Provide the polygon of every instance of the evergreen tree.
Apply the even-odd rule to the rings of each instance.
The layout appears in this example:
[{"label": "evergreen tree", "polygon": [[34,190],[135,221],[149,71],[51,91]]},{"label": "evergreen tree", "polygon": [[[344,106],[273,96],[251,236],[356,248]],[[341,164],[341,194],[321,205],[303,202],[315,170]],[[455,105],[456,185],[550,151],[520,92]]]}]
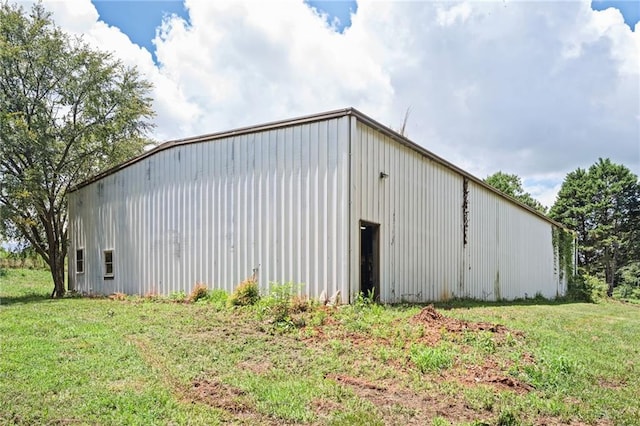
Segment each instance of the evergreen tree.
[{"label": "evergreen tree", "polygon": [[550,217],[562,223],[577,232],[579,249],[578,258],[579,265],[586,273],[600,276],[608,283],[610,295],[620,277],[621,269],[640,260],[640,185],[637,177],[626,166],[613,163],[608,159],[600,159],[587,170],[578,169],[568,174],[549,213]]}]

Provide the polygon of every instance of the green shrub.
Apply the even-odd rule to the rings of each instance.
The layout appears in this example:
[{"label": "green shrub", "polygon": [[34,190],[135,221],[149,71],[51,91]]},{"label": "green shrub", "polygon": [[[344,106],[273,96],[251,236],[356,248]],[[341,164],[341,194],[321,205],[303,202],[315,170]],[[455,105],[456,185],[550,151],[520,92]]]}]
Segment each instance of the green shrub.
[{"label": "green shrub", "polygon": [[636,262],[627,265],[619,270],[619,281],[623,286],[627,286],[632,288],[640,288],[640,262]]},{"label": "green shrub", "polygon": [[618,299],[627,299],[634,298],[634,287],[631,286],[627,284],[622,284],[614,289],[613,294],[613,298]]},{"label": "green shrub", "polygon": [[268,313],[274,323],[283,323],[290,322],[291,318],[292,305],[291,301],[294,293],[294,283],[288,283],[280,284],[275,282],[270,284],[269,295],[263,299],[263,304],[265,309]]},{"label": "green shrub", "polygon": [[227,305],[229,297],[228,293],[224,290],[220,289],[215,289],[210,291],[208,296],[207,301],[219,310],[221,310]]},{"label": "green shrub", "polygon": [[566,297],[570,300],[592,302],[596,302],[607,297],[608,286],[603,280],[595,276],[584,273],[582,273],[573,277],[569,282],[568,289]]},{"label": "green shrub", "polygon": [[370,289],[367,293],[359,292],[356,296],[353,306],[357,309],[362,309],[370,307],[375,304],[375,293],[373,289]]},{"label": "green shrub", "polygon": [[261,320],[266,319],[273,327],[273,331],[281,333],[295,330],[306,325],[307,319],[312,320],[314,316],[312,312],[313,304],[306,296],[300,296],[297,294],[302,284],[288,283],[281,284],[274,282],[270,284],[269,294],[261,299],[258,311],[258,318]]},{"label": "green shrub", "polygon": [[260,299],[259,289],[257,281],[252,277],[251,277],[238,285],[229,299],[228,302],[231,306],[246,306],[255,305]]},{"label": "green shrub", "polygon": [[183,291],[176,291],[178,292],[173,292],[169,295],[169,299],[172,301],[179,302],[183,302],[185,301],[187,297],[185,292]]},{"label": "green shrub", "polygon": [[607,298],[608,285],[601,279],[595,276],[585,274],[584,278],[586,286],[590,300],[596,302],[603,299]]}]

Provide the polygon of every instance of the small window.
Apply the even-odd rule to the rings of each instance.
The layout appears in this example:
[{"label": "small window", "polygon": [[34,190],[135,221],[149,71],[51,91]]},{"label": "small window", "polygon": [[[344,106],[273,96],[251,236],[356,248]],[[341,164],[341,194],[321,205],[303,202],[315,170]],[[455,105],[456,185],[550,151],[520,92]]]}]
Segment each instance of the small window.
[{"label": "small window", "polygon": [[113,255],[113,250],[105,250],[104,253],[104,277],[107,278],[113,278],[114,274]]},{"label": "small window", "polygon": [[76,250],[76,273],[80,274],[84,273],[84,249],[80,249]]}]

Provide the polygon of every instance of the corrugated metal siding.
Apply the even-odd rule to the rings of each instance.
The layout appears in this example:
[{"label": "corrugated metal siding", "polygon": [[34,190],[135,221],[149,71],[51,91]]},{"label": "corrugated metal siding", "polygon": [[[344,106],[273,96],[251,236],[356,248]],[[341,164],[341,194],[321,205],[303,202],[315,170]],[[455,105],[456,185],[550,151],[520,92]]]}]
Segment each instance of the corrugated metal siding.
[{"label": "corrugated metal siding", "polygon": [[[404,301],[416,302],[445,299],[452,296],[458,285],[462,255],[462,177],[456,173],[409,148],[401,145],[378,131],[357,121],[355,137],[352,141],[351,178],[352,209],[351,214],[351,265],[359,265],[360,251],[360,237],[358,224],[360,220],[380,224],[380,296],[382,301],[392,303]],[[359,291],[360,269],[351,268],[352,296]],[[381,179],[380,172],[385,172],[389,176]]]},{"label": "corrugated metal siding", "polygon": [[[354,110],[340,112],[211,136],[217,140],[205,141],[201,138],[170,143],[98,178],[70,195],[70,285],[80,291],[95,293],[154,293],[189,292],[197,281],[229,291],[256,270],[263,289],[272,281],[305,283],[303,292],[316,297],[324,290],[331,294],[339,289],[351,301],[360,287],[360,220],[379,224],[380,272],[380,297],[383,302],[421,302],[458,297],[484,299],[532,297],[538,292],[549,298],[565,292],[567,276],[560,278],[552,241],[553,224],[487,188],[471,176],[396,135]],[[103,279],[103,250],[114,249],[114,280]],[[85,274],[75,274],[75,249],[85,248]]]},{"label": "corrugated metal siding", "polygon": [[534,297],[538,292],[546,297],[554,297],[564,294],[567,284],[559,279],[557,267],[557,259],[552,240],[553,225],[480,186],[470,181],[468,196],[469,221],[468,226],[468,243],[465,247],[464,291],[459,295],[484,300],[511,299],[525,297]]},{"label": "corrugated metal siding", "polygon": [[[349,116],[339,118],[229,137],[213,141],[181,145],[158,152],[77,190],[70,195],[71,220],[70,277],[78,291],[109,294],[113,292],[169,294],[176,291],[190,291],[196,282],[230,291],[256,269],[263,289],[272,281],[304,283],[303,292],[317,297],[324,289],[330,294],[339,289],[346,295],[348,288],[348,219],[348,160]],[[104,280],[102,254],[104,249],[114,249],[114,280]],[[85,248],[85,274],[75,274],[75,252],[76,248]]]},{"label": "corrugated metal siding", "polygon": [[[557,259],[552,242],[552,224],[417,151],[398,143],[383,133],[353,118],[351,156],[351,265],[360,265],[360,237],[358,224],[360,220],[380,224],[380,295],[382,301],[392,303],[404,301],[421,302],[443,300],[453,297],[464,297],[488,300],[533,297],[537,292],[549,298],[565,292],[566,282],[558,278]],[[351,268],[351,298],[359,291],[360,273],[359,268]],[[467,225],[465,230],[463,208],[467,208]],[[387,178],[380,178],[380,171],[389,174]],[[465,204],[465,181],[467,186],[467,200]]]}]

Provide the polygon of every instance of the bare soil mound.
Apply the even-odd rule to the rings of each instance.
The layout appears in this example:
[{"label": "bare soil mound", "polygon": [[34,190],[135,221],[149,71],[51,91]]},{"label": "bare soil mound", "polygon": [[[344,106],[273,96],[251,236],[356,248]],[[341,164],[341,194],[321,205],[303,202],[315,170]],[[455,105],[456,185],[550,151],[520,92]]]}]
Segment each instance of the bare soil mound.
[{"label": "bare soil mound", "polygon": [[475,332],[480,331],[486,331],[499,334],[504,334],[509,333],[520,337],[522,333],[518,331],[512,331],[502,325],[483,322],[471,322],[445,316],[441,314],[435,309],[433,304],[425,307],[411,319],[415,322],[420,323],[430,328],[445,329],[446,331],[455,333],[469,331]]}]

